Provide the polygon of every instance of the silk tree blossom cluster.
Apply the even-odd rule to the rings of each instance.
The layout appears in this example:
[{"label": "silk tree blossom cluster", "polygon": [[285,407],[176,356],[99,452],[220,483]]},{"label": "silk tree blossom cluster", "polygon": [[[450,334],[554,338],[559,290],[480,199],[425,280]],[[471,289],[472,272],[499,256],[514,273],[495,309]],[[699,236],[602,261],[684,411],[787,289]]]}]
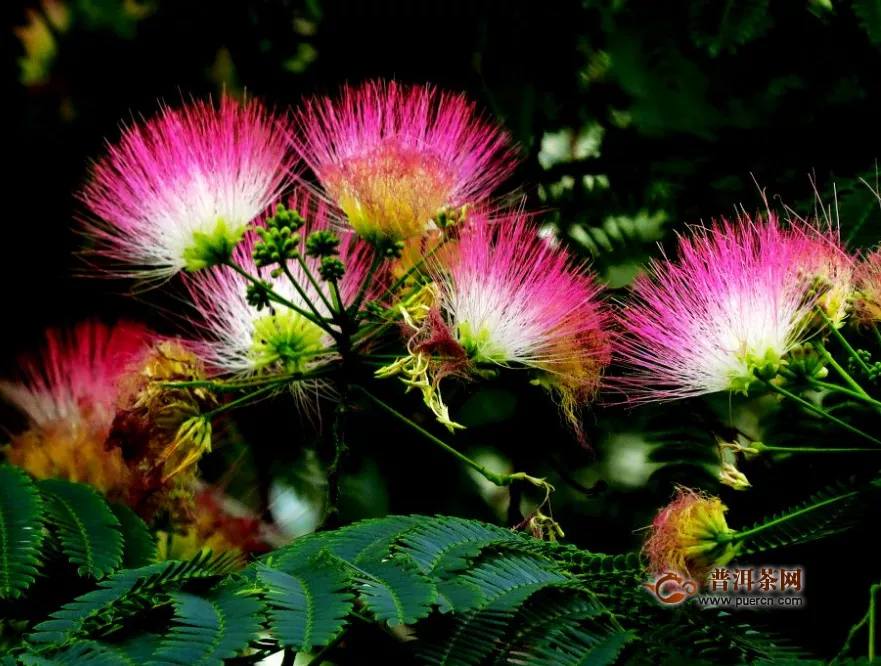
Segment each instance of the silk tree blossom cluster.
[{"label": "silk tree blossom cluster", "polygon": [[[600,299],[600,287],[591,274],[562,251],[540,238],[523,213],[516,213],[492,223],[479,217],[471,220],[451,250],[442,257],[428,263],[434,298],[423,306],[429,312],[410,340],[411,363],[408,374],[424,372],[422,385],[427,399],[443,422],[453,426],[436,391],[439,379],[448,374],[472,375],[488,368],[523,368],[531,371],[535,382],[549,389],[557,398],[566,417],[578,428],[577,406],[586,403],[596,392],[612,353],[608,314]],[[386,369],[385,374],[402,367]]]},{"label": "silk tree blossom cluster", "polygon": [[784,228],[775,217],[753,220],[743,215],[734,222],[721,222],[709,228],[695,228],[689,237],[680,237],[677,258],[651,262],[648,272],[634,282],[631,299],[621,311],[620,322],[625,334],[619,344],[620,355],[633,374],[615,380],[633,402],[677,399],[724,391],[745,391],[759,373],[774,376],[792,350],[814,333],[818,304],[837,325],[843,320],[849,298],[853,261],[842,251],[837,235],[809,227]]},{"label": "silk tree blossom cluster", "polygon": [[466,97],[443,92],[429,86],[409,86],[370,80],[359,87],[344,87],[338,98],[321,97],[306,100],[296,115],[302,132],[297,139],[298,151],[317,177],[327,196],[341,209],[348,224],[363,237],[374,242],[400,242],[423,234],[434,225],[435,216],[444,207],[458,207],[483,201],[514,168],[515,158],[506,133],[478,114]]},{"label": "silk tree blossom cluster", "polygon": [[[258,267],[255,257],[256,236],[249,233],[234,251],[233,260],[243,271],[219,270],[200,272],[188,278],[186,285],[199,316],[193,327],[198,333],[190,345],[207,364],[211,372],[218,375],[237,376],[303,373],[313,371],[339,357],[335,350],[335,340],[331,333],[339,328],[335,323],[331,332],[322,328],[311,315],[333,322],[333,302],[338,293],[344,307],[349,305],[367,278],[372,258],[372,247],[351,235],[340,242],[338,256],[346,270],[333,291],[328,282],[315,279],[321,272],[321,259],[305,251],[299,254],[299,260],[286,263],[286,270],[269,272]],[[332,225],[329,205],[301,188],[288,200],[288,209],[306,214],[298,236],[309,237],[315,232],[329,231]],[[272,292],[298,308],[294,310],[282,304],[272,303],[265,307],[249,299],[247,289],[251,282],[244,274],[263,277]],[[316,380],[291,384],[300,397],[320,391],[327,383]],[[364,292],[370,296],[377,290],[375,284]]]},{"label": "silk tree blossom cluster", "polygon": [[287,123],[256,100],[241,103],[224,94],[216,106],[210,101],[194,101],[178,109],[164,107],[157,116],[125,128],[121,137],[93,167],[91,178],[80,196],[91,215],[85,222],[86,233],[94,240],[97,254],[120,265],[118,273],[146,279],[164,279],[182,270],[194,271],[226,260],[248,224],[285,190],[293,179],[296,161],[289,144]]},{"label": "silk tree blossom cluster", "polygon": [[0,393],[28,418],[31,425],[40,427],[59,421],[70,421],[99,430],[109,428],[115,412],[114,407],[119,381],[127,366],[137,361],[149,347],[155,337],[143,325],[132,322],[122,322],[112,327],[97,321],[88,320],[71,329],[51,329],[46,332],[46,339],[38,355],[22,358],[19,381],[0,381]]}]

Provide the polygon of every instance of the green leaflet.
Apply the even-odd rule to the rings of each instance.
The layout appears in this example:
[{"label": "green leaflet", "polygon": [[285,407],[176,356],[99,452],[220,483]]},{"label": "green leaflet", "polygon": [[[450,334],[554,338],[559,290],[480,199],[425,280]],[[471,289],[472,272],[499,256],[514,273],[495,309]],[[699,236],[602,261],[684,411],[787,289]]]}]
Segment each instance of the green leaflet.
[{"label": "green leaflet", "polygon": [[316,562],[309,566],[283,571],[260,565],[257,570],[258,581],[265,587],[269,609],[268,613],[270,630],[281,645],[299,651],[309,651],[317,647],[323,647],[335,639],[347,624],[346,619],[352,609],[353,595],[348,589],[350,582],[344,572],[326,562]]},{"label": "green leaflet", "polygon": [[742,553],[748,555],[787,546],[795,545],[847,530],[849,524],[847,520],[850,510],[863,493],[875,491],[874,487],[859,489],[842,484],[837,486],[832,486],[811,496],[808,500],[785,512],[771,516],[756,524],[752,528],[740,531],[734,536],[744,541]]},{"label": "green leaflet", "polygon": [[522,536],[504,528],[456,518],[449,519],[428,524],[417,524],[399,540],[403,548],[413,559],[421,571],[428,575],[442,575],[447,572],[456,571],[466,567],[470,558],[474,557],[484,548],[496,543],[503,543],[509,541],[522,541]]},{"label": "green leaflet", "polygon": [[37,483],[46,503],[46,520],[56,531],[65,556],[78,567],[78,574],[100,578],[110,573],[121,565],[123,554],[123,539],[119,522],[104,500],[89,486],[56,479],[47,479]]},{"label": "green leaflet", "polygon": [[27,475],[19,469],[10,466],[0,465],[0,599],[19,597],[33,582],[38,574],[39,552],[43,539],[41,515],[43,505],[40,495]]},{"label": "green leaflet", "polygon": [[128,507],[120,504],[111,504],[110,508],[119,522],[124,544],[122,566],[126,568],[136,568],[148,565],[155,560],[157,548],[154,538],[144,521]]},{"label": "green leaflet", "polygon": [[542,589],[553,586],[566,586],[574,581],[563,572],[554,570],[553,566],[539,560],[522,556],[498,555],[490,558],[465,575],[481,594],[479,601],[473,608],[455,614],[450,633],[444,634],[420,647],[419,654],[428,663],[448,666],[480,664],[491,653],[518,608],[532,595]]},{"label": "green leaflet", "polygon": [[141,609],[151,608],[157,595],[169,590],[175,590],[189,581],[216,577],[226,572],[227,558],[222,556],[214,557],[209,553],[202,553],[187,561],[164,561],[136,569],[122,570],[100,581],[97,589],[73,600],[51,615],[51,619],[37,625],[34,632],[27,637],[31,643],[59,645],[79,636],[91,635],[124,622],[125,618],[136,615]]},{"label": "green leaflet", "polygon": [[615,663],[625,646],[636,638],[632,631],[621,631],[613,633],[596,635],[586,632],[575,626],[566,626],[561,630],[555,631],[539,645],[539,650],[552,652],[552,656],[547,656],[532,663],[548,666],[607,666]]},{"label": "green leaflet", "polygon": [[82,641],[54,654],[50,659],[42,656],[28,653],[19,658],[22,666],[140,666],[140,664],[130,658],[124,653],[111,646],[92,641]]},{"label": "green leaflet", "polygon": [[376,563],[362,563],[353,574],[360,597],[369,611],[373,613],[378,621],[387,622],[392,626],[411,624],[428,616],[437,597],[437,592],[433,582],[421,574],[409,558],[398,557],[393,560]]},{"label": "green leaflet", "polygon": [[164,636],[153,660],[147,666],[223,666],[225,660],[234,657],[256,638],[261,629],[260,614],[263,606],[258,599],[240,594],[230,589],[220,588],[202,597],[184,592],[175,592],[170,595],[175,607],[175,615],[170,632]]},{"label": "green leaflet", "polygon": [[51,619],[37,625],[34,632],[27,637],[30,642],[40,644],[62,644],[82,634],[86,633],[85,629],[89,621],[100,616],[106,617],[113,607],[124,599],[136,589],[145,587],[143,582],[162,575],[175,565],[171,562],[163,562],[138,569],[121,571],[99,582],[98,589],[76,598],[51,615]]}]

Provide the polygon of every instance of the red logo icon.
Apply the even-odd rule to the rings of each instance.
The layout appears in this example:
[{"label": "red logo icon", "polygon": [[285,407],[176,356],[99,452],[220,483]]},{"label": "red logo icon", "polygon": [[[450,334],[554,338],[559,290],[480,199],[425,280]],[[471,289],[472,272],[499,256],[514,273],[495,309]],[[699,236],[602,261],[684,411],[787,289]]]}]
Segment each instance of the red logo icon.
[{"label": "red logo icon", "polygon": [[676,605],[681,603],[689,597],[697,593],[698,589],[698,584],[693,580],[681,576],[673,572],[665,572],[651,584],[643,584],[643,586],[651,592],[659,602],[668,605]]}]

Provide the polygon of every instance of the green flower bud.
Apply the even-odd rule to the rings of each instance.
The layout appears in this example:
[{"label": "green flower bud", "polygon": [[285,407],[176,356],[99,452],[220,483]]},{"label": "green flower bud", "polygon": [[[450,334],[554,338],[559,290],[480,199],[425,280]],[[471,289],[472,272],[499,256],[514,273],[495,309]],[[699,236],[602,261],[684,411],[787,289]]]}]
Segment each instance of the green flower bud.
[{"label": "green flower bud", "polygon": [[318,271],[321,277],[325,280],[338,280],[342,278],[345,273],[345,266],[342,261],[334,257],[324,257],[321,262]]},{"label": "green flower bud", "polygon": [[337,234],[329,230],[320,230],[314,232],[307,237],[306,242],[306,252],[308,256],[315,257],[327,257],[339,254],[339,247],[341,240]]},{"label": "green flower bud", "polygon": [[270,302],[269,293],[271,287],[269,283],[262,280],[260,285],[251,283],[246,286],[246,297],[247,303],[259,311],[268,306]]}]

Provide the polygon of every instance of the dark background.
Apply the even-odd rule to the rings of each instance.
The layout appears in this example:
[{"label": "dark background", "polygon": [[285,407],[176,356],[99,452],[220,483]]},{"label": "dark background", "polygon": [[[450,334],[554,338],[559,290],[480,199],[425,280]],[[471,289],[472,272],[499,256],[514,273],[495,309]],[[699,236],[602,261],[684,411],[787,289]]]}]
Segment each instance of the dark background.
[{"label": "dark background", "polygon": [[[522,188],[534,208],[615,288],[624,286],[657,245],[685,225],[746,209],[764,209],[757,182],[776,205],[786,203],[805,215],[814,211],[813,178],[826,206],[835,185],[842,233],[854,249],[873,245],[881,235],[878,200],[858,179],[874,183],[881,150],[881,3],[877,0],[826,2],[741,0],[532,2],[528,0],[417,2],[319,0],[238,2],[67,0],[68,23],[51,28],[54,57],[34,45],[34,25],[50,25],[51,5],[9,5],[2,87],[13,118],[6,124],[2,271],[4,352],[0,366],[6,374],[19,353],[37,344],[42,329],[91,316],[139,318],[162,330],[173,330],[175,303],[158,294],[126,296],[126,283],[71,277],[82,266],[72,253],[82,246],[72,223],[78,211],[72,192],[85,180],[88,160],[118,136],[118,122],[155,111],[157,101],[245,89],[284,109],[306,93],[333,92],[340,83],[382,76],[465,91],[508,128],[522,147],[523,165],[509,183]],[[645,410],[595,409],[586,416],[592,450],[578,448],[538,389],[491,386],[448,396],[472,427],[456,442],[501,451],[513,469],[548,475],[559,489],[554,507],[571,541],[595,550],[613,551],[639,547],[639,532],[678,481],[720,492],[736,512],[736,527],[795,503],[837,477],[835,467],[808,462],[795,468],[746,470],[756,489],[741,494],[718,486],[710,470],[719,410],[689,403]],[[346,520],[389,512],[447,513],[512,523],[521,518],[517,508],[495,514],[458,466],[385,422],[360,412],[352,418],[358,435],[349,469]],[[791,553],[806,570],[810,610],[778,612],[780,627],[822,655],[835,654],[849,626],[864,613],[868,584],[880,561],[865,530]],[[313,441],[287,404],[261,407],[239,425],[245,441],[254,441],[251,482],[264,497],[273,470],[302,467],[301,450]],[[682,421],[697,430],[653,457],[660,469],[626,484],[609,460],[623,432],[651,441],[651,432]],[[562,153],[547,161],[543,141],[560,132]],[[580,137],[602,137],[593,151],[581,151]],[[219,457],[205,472],[218,475],[228,459]],[[637,460],[614,463],[632,473]],[[420,414],[416,398],[405,405]]]}]

